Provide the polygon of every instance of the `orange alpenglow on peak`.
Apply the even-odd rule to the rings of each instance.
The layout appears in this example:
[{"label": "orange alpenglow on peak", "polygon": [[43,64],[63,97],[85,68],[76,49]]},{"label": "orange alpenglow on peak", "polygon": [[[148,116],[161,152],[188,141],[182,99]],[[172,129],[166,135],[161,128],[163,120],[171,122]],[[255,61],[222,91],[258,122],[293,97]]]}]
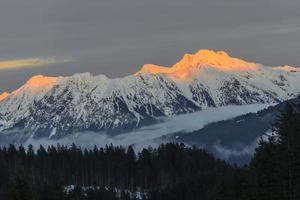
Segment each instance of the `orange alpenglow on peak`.
[{"label": "orange alpenglow on peak", "polygon": [[37,75],[32,77],[27,81],[26,85],[30,86],[39,87],[50,85],[51,85],[56,82],[58,78],[56,77],[48,77],[41,75]]},{"label": "orange alpenglow on peak", "polygon": [[25,84],[18,89],[12,92],[13,95],[17,94],[20,92],[29,90],[30,91],[34,92],[41,91],[45,91],[54,86],[58,81],[60,77],[48,77],[41,75],[38,75],[31,77]]},{"label": "orange alpenglow on peak", "polygon": [[220,51],[206,50],[200,49],[197,53],[193,54],[185,54],[182,60],[181,60],[172,67],[181,68],[191,67],[204,66],[210,66],[218,68],[224,70],[240,70],[244,68],[251,68],[257,66],[257,64],[244,61],[244,60],[228,56],[230,55],[225,52],[226,51]]},{"label": "orange alpenglow on peak", "polygon": [[153,74],[164,73],[169,73],[172,68],[168,67],[161,66],[150,64],[144,64],[140,71],[135,74],[139,74],[144,72],[148,72]]},{"label": "orange alpenglow on peak", "polygon": [[9,96],[9,93],[5,92],[4,91],[1,95],[0,93],[0,101],[4,100],[5,98]]},{"label": "orange alpenglow on peak", "polygon": [[170,67],[166,67],[149,64],[145,64],[140,71],[135,74],[137,75],[146,72],[154,74],[169,74],[176,78],[187,78],[190,73],[188,71],[198,67],[212,67],[224,71],[234,71],[250,69],[257,68],[258,64],[245,61],[241,59],[230,57],[225,51],[221,51],[205,50],[202,49],[194,54],[185,54],[179,62],[174,65]]}]

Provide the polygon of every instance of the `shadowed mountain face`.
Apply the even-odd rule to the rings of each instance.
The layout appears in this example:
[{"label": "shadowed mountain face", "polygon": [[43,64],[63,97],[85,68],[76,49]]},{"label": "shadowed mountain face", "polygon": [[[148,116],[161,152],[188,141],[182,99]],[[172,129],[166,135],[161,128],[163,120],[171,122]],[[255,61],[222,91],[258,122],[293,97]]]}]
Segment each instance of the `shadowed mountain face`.
[{"label": "shadowed mountain face", "polygon": [[166,67],[151,65],[145,65],[138,73],[122,78],[110,79],[103,75],[93,76],[88,73],[78,74],[68,77],[51,77],[37,76],[33,77],[20,88],[9,94],[3,94],[0,101],[0,134],[13,135],[26,139],[30,137],[39,138],[61,138],[67,135],[84,131],[102,131],[119,133],[125,130],[137,128],[150,123],[154,123],[162,117],[169,117],[181,114],[194,112],[209,107],[216,107],[228,105],[239,105],[261,103],[277,103],[296,96],[300,91],[299,87],[300,81],[300,72],[292,67],[269,67],[231,57],[226,52],[216,52],[208,50],[201,50],[194,54],[187,54],[177,63],[171,67]]},{"label": "shadowed mountain face", "polygon": [[291,100],[283,102],[277,105],[268,107],[268,108],[256,113],[251,113],[239,116],[232,119],[212,123],[199,130],[192,132],[193,133],[175,134],[168,138],[170,140],[181,142],[191,145],[194,145],[208,149],[218,156],[240,164],[248,162],[256,146],[257,142],[263,135],[267,135],[272,129],[272,124],[274,124],[280,115],[287,103],[291,103],[294,107],[294,108],[300,112],[300,98],[296,98]]}]

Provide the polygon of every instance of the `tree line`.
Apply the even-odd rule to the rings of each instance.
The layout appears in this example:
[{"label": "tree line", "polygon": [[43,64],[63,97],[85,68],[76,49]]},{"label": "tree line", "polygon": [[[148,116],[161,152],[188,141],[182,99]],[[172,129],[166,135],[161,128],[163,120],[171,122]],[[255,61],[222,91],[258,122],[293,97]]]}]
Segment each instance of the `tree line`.
[{"label": "tree line", "polygon": [[[41,146],[35,150],[31,144],[26,148],[22,146],[16,147],[12,145],[0,148],[0,199],[27,200],[67,200],[71,199],[86,200],[144,199],[151,200],[192,200],[196,199],[211,200],[296,200],[300,199],[300,114],[292,104],[287,104],[285,110],[273,127],[272,135],[261,139],[249,165],[241,167],[229,164],[222,160],[216,158],[205,150],[194,147],[188,147],[183,144],[169,143],[161,145],[157,148],[146,148],[139,152],[135,152],[131,146],[126,148],[119,146],[108,145],[103,148],[83,149],[75,145],[69,147],[62,145],[45,147]],[[66,190],[70,185],[72,189]]]}]

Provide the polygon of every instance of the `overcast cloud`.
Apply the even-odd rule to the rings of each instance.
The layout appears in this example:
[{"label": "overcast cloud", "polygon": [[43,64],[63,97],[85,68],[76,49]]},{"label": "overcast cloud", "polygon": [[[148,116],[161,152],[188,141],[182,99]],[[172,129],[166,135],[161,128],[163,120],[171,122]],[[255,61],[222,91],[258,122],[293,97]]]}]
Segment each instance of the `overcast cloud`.
[{"label": "overcast cloud", "polygon": [[42,67],[27,68],[12,68],[8,70],[0,70],[0,93],[6,90],[10,91],[23,83],[31,76],[36,74],[53,75],[70,75],[77,72],[84,72],[88,71],[94,74],[105,74],[111,77],[123,76],[135,72],[145,63],[150,63],[168,66],[176,62],[186,52],[193,52],[200,48],[204,48],[227,51],[234,56],[270,65],[281,65],[286,64],[300,66],[300,0],[294,0],[153,0],[149,1],[137,0],[0,0],[0,60],[21,60],[33,58],[52,58],[71,61],[70,62],[50,63]]}]

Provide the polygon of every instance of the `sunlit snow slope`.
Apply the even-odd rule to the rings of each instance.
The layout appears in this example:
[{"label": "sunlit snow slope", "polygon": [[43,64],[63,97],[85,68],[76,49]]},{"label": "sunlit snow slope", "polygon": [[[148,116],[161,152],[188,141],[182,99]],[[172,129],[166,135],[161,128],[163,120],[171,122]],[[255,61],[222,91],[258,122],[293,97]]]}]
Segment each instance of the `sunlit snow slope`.
[{"label": "sunlit snow slope", "polygon": [[177,63],[170,67],[166,67],[146,64],[136,74],[116,79],[110,79],[103,75],[94,76],[89,73],[76,74],[68,77],[54,77],[34,76],[20,88],[9,94],[5,93],[0,96],[0,134],[21,134],[23,138],[33,137],[37,138],[42,137],[58,138],[75,132],[86,131],[112,131],[117,132],[139,127],[143,125],[155,122],[162,117],[168,117],[181,114],[194,112],[209,107],[217,107],[227,105],[236,105],[279,102],[297,96],[300,91],[300,73],[298,69],[290,66],[270,67],[230,57],[227,53],[220,51],[201,50],[194,54],[187,54]]}]

